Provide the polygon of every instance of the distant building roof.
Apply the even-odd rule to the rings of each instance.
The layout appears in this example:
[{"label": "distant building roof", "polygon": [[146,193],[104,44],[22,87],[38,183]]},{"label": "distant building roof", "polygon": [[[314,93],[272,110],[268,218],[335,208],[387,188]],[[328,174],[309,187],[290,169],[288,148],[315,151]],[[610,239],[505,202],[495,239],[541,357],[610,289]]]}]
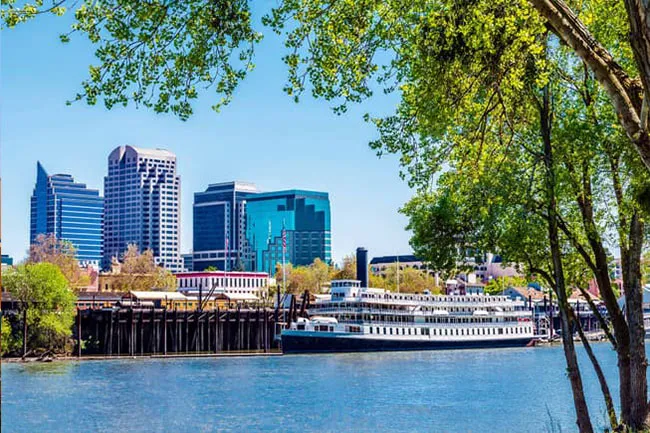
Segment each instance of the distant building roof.
[{"label": "distant building roof", "polygon": [[227,181],[229,182],[224,182],[209,184],[208,188],[203,192],[198,192],[194,194],[202,194],[225,190],[234,189],[238,191],[259,192],[256,185],[250,182],[234,181]]},{"label": "distant building roof", "polygon": [[252,202],[257,201],[262,201],[268,199],[298,197],[308,197],[322,199],[328,199],[330,195],[326,192],[308,190],[290,189],[291,190],[286,190],[266,192],[262,192],[254,195],[247,199]]},{"label": "distant building roof", "polygon": [[186,298],[183,294],[176,292],[154,291],[130,291],[128,295],[136,298],[139,300],[186,300]]},{"label": "distant building roof", "polygon": [[80,301],[118,301],[127,293],[113,292],[108,292],[86,291],[82,291],[77,293],[77,300]]},{"label": "distant building roof", "polygon": [[[586,302],[586,298],[583,295],[579,290],[575,289],[571,294],[568,299],[569,302],[581,301]],[[586,292],[590,300],[594,301],[598,301],[599,299],[598,297],[593,294],[589,292]]]},{"label": "distant building roof", "polygon": [[459,285],[467,287],[469,286],[472,287],[485,287],[486,285],[486,284],[479,282],[467,282],[463,280],[460,280]]},{"label": "distant building roof", "polygon": [[148,157],[153,158],[175,158],[175,154],[167,150],[161,149],[141,148],[133,146],[127,145],[125,146],[119,146],[112,151],[109,156],[109,160],[113,161],[117,161],[122,159],[127,154],[131,155],[135,155]]},{"label": "distant building roof", "polygon": [[545,293],[539,290],[533,288],[525,287],[509,287],[505,290],[511,292],[513,291],[519,294],[523,298],[528,299],[529,297],[533,300],[540,300],[545,297]]},{"label": "distant building roof", "polygon": [[418,258],[414,255],[395,255],[391,256],[386,256],[374,257],[370,262],[371,265],[376,264],[390,264],[398,262],[421,262],[422,260]]},{"label": "distant building roof", "polygon": [[223,294],[228,298],[228,299],[236,301],[256,301],[260,299],[256,296],[250,293],[227,293],[227,292]]},{"label": "distant building roof", "polygon": [[198,278],[219,277],[223,277],[225,276],[233,278],[249,277],[260,278],[268,278],[269,274],[265,272],[251,272],[229,271],[190,271],[186,272],[178,272],[174,274],[177,278]]}]

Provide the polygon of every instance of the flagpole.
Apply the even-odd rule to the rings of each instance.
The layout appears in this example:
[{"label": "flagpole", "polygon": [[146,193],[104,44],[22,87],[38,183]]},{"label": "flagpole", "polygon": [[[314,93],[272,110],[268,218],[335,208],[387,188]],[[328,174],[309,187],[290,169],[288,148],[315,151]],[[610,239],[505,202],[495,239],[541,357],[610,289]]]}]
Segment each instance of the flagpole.
[{"label": "flagpole", "polygon": [[224,291],[225,289],[227,294],[228,293],[227,289],[228,285],[227,272],[228,274],[229,252],[229,236],[227,232],[226,234],[226,238],[225,242],[226,250],[225,254],[224,271]]},{"label": "flagpole", "polygon": [[[283,295],[286,296],[286,268],[285,264],[286,248],[286,231],[284,223],[284,219],[283,221],[282,238],[282,259],[283,281]],[[285,314],[284,309],[283,310],[283,319]],[[286,318],[284,319],[285,323],[286,323]]]}]

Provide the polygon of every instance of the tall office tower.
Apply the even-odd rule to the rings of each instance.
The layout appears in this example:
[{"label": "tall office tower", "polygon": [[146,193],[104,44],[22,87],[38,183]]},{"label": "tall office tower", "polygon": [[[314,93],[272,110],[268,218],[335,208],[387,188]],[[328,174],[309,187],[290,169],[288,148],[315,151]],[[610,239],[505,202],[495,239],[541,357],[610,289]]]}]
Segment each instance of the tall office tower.
[{"label": "tall office tower", "polygon": [[90,264],[98,266],[102,259],[102,228],[103,200],[98,190],[88,189],[85,184],[75,182],[72,176],[67,174],[59,174],[49,175],[38,161],[36,183],[31,199],[30,245],[34,242],[39,234],[54,234],[56,238],[69,241],[73,244],[77,251],[77,258],[80,264]]},{"label": "tall office tower", "polygon": [[253,252],[255,265],[253,271],[274,273],[275,264],[282,262],[283,239],[282,232],[284,227],[286,248],[285,261],[294,265],[309,265],[315,258],[319,258],[327,263],[331,262],[331,241],[330,206],[328,193],[298,190],[261,193],[249,198],[246,205],[247,219],[246,233],[249,245]]},{"label": "tall office tower", "polygon": [[182,259],[180,255],[180,178],[177,174],[176,157],[171,151],[157,149],[143,149],[130,146],[119,146],[108,156],[108,174],[105,178],[104,253],[104,267],[108,267],[113,257],[120,258],[129,244],[136,244],[142,252],[147,249],[153,250],[156,263],[172,271],[180,271],[183,267]]},{"label": "tall office tower", "polygon": [[250,248],[246,241],[246,203],[249,198],[255,196],[258,191],[254,184],[242,182],[227,182],[210,185],[204,192],[195,193],[193,209],[193,269],[198,272],[210,267],[214,267],[220,270],[251,270],[253,265]]}]

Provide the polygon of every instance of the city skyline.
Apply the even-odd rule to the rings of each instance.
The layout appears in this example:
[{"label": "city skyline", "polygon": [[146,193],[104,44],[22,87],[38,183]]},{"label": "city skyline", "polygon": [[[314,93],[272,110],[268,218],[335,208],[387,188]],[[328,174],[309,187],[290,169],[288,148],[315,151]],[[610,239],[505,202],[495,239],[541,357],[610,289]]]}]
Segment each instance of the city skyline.
[{"label": "city skyline", "polygon": [[[213,185],[229,184],[233,183],[240,184],[254,185],[258,194],[275,194],[279,192],[297,191],[305,190],[298,185],[294,185],[276,190],[269,190],[265,188],[259,188],[254,181],[248,179],[244,180],[221,180],[207,184],[202,190],[194,191],[190,196],[205,194]],[[25,242],[25,246],[23,255],[13,253],[17,249],[5,247],[2,251],[18,262],[27,256],[28,249],[32,239],[28,228],[28,237]],[[98,191],[101,198],[104,198],[106,193],[105,183],[108,171],[101,176],[102,182],[97,187],[87,182],[76,182],[82,184],[91,190]],[[194,251],[194,234],[188,240],[186,239],[181,243],[180,254],[190,253]],[[110,153],[114,152],[120,148],[131,147],[139,150],[152,151],[167,151],[167,149],[155,148],[147,148],[140,146],[121,145],[114,149]],[[181,193],[180,204],[181,202],[181,212],[188,210],[183,207],[190,207],[190,216],[194,206],[191,200],[187,198],[183,199],[183,194]],[[345,252],[339,257],[334,257],[334,253],[329,255],[330,259],[337,263],[341,261],[344,255],[350,254],[354,251]],[[193,234],[193,217],[183,223],[185,227],[190,226]],[[64,175],[70,177],[74,181],[77,177],[74,172]],[[36,161],[40,168],[42,165],[41,161]],[[59,176],[63,174],[58,173],[51,176]],[[105,249],[105,255],[110,253]],[[177,174],[182,178],[182,173]],[[407,247],[406,252],[410,251]],[[183,206],[184,200],[186,204]]]},{"label": "city skyline", "polygon": [[391,155],[378,158],[367,144],[378,136],[374,125],[363,121],[363,114],[383,115],[392,112],[396,100],[390,96],[378,96],[371,103],[352,106],[345,115],[335,115],[326,103],[314,100],[307,95],[297,104],[281,90],[286,80],[286,67],[278,54],[283,50],[282,41],[270,32],[257,49],[256,67],[238,90],[232,103],[216,113],[209,108],[215,103],[215,93],[201,90],[192,117],[184,123],[171,115],[158,115],[146,109],[116,107],[109,111],[100,105],[91,107],[79,102],[66,107],[65,102],[74,96],[94,59],[92,46],[80,38],[74,38],[70,44],[60,44],[58,35],[68,18],[44,17],[41,25],[20,27],[4,33],[0,42],[3,53],[3,100],[0,135],[2,145],[3,209],[3,250],[18,260],[25,257],[29,241],[29,198],[33,185],[33,166],[38,158],[53,172],[68,172],[92,188],[102,188],[107,155],[117,146],[128,145],[150,148],[165,148],[177,155],[181,183],[181,252],[187,252],[192,242],[192,195],[213,183],[234,180],[255,182],[263,192],[296,188],[329,192],[332,205],[332,257],[338,263],[359,246],[365,246],[373,256],[411,253],[405,228],[408,220],[397,211],[413,194],[406,182],[400,181],[398,158]]}]

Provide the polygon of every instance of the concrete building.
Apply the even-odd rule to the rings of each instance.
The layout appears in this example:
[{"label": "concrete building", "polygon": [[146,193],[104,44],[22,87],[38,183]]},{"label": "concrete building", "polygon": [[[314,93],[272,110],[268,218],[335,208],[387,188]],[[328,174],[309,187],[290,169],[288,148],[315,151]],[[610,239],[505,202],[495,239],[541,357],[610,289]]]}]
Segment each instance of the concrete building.
[{"label": "concrete building", "polygon": [[399,263],[400,269],[404,269],[407,267],[414,268],[420,270],[428,270],[424,262],[414,255],[395,255],[393,256],[385,256],[373,257],[370,262],[370,270],[375,275],[384,275],[386,268]]},{"label": "concrete building", "polygon": [[201,290],[205,297],[214,287],[214,295],[225,294],[230,300],[253,301],[266,297],[269,286],[269,274],[261,272],[235,272],[211,271],[209,272],[186,272],[176,274],[177,282],[177,289],[179,292],[189,296],[197,296]]},{"label": "concrete building", "polygon": [[90,189],[84,184],[75,182],[72,176],[68,174],[59,174],[49,175],[38,161],[36,182],[31,199],[30,244],[34,243],[38,235],[47,235],[52,234],[58,239],[69,241],[73,244],[77,251],[77,258],[81,265],[99,265],[102,258],[102,219],[104,202],[98,190]]},{"label": "concrete building", "polygon": [[105,206],[103,267],[109,267],[113,257],[120,257],[130,244],[136,244],[142,252],[147,249],[153,250],[156,263],[172,271],[181,271],[183,264],[180,254],[180,177],[177,173],[176,156],[170,151],[158,149],[144,149],[131,146],[120,146],[113,150],[108,158],[108,174],[105,178]]},{"label": "concrete building", "polygon": [[259,192],[253,183],[239,182],[235,181],[208,185],[207,190],[194,194],[193,215],[193,242],[192,269],[187,270],[203,271],[210,266],[220,270],[251,270],[253,266],[253,255],[246,238],[246,210],[247,200]]},{"label": "concrete building", "polygon": [[464,273],[458,275],[456,278],[445,281],[445,291],[447,295],[475,295],[484,294],[485,284],[479,281],[474,273]]},{"label": "concrete building", "polygon": [[521,276],[521,275],[513,264],[504,263],[502,257],[488,252],[485,256],[485,261],[481,263],[476,263],[474,267],[474,272],[479,280],[485,282],[489,282],[490,280],[502,277],[512,277]]},{"label": "concrete building", "polygon": [[[246,204],[246,237],[253,254],[253,270],[273,273],[275,264],[282,261],[283,245],[286,245],[286,262],[295,265],[310,265],[316,257],[327,263],[331,263],[331,235],[329,193],[300,190],[289,190],[284,191],[260,193],[249,197]],[[285,235],[283,240],[283,230]]]}]

